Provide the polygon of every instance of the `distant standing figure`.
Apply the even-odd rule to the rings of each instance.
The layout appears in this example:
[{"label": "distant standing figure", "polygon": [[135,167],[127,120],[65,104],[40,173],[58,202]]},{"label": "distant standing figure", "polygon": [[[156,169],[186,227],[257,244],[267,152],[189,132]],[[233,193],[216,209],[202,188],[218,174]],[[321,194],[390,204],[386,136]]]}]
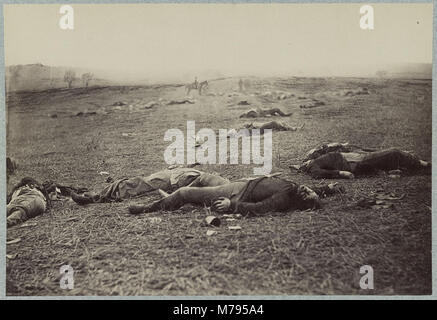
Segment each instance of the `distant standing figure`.
[{"label": "distant standing figure", "polygon": [[199,94],[200,96],[202,93],[202,89],[206,88],[208,87],[208,83],[206,80],[200,83],[198,88]]},{"label": "distant standing figure", "polygon": [[238,83],[239,87],[239,91],[242,92],[244,89],[243,79],[242,81],[241,77]]}]

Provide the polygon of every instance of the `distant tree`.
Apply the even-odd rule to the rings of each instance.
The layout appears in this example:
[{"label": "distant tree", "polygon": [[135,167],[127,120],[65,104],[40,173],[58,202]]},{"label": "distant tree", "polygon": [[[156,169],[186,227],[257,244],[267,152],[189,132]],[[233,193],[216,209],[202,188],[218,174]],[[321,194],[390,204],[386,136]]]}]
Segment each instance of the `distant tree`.
[{"label": "distant tree", "polygon": [[50,78],[49,88],[50,86],[50,88],[54,88],[56,84],[56,80],[54,78]]},{"label": "distant tree", "polygon": [[388,73],[387,71],[383,70],[379,70],[376,72],[376,76],[379,78],[383,78],[387,77]]},{"label": "distant tree", "polygon": [[73,81],[76,79],[76,75],[74,70],[66,70],[64,76],[64,83],[65,81],[68,85],[68,88],[71,88],[72,86]]},{"label": "distant tree", "polygon": [[93,80],[93,74],[91,73],[86,73],[82,74],[82,81],[84,86],[87,87],[88,87],[90,81]]},{"label": "distant tree", "polygon": [[16,89],[18,86],[18,82],[20,75],[21,70],[21,66],[19,65],[14,65],[16,66],[11,66],[9,69],[10,80],[9,81],[9,89],[12,90]]}]

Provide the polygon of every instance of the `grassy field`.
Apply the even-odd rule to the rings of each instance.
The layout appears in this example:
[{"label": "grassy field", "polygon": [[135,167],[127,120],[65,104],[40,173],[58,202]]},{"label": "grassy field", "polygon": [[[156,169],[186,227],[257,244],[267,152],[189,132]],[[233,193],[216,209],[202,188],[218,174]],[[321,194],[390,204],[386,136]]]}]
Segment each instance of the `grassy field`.
[{"label": "grassy field", "polygon": [[[79,206],[70,200],[54,202],[51,211],[31,220],[32,224],[9,228],[7,240],[21,238],[20,242],[7,246],[7,285],[7,295],[246,295],[379,294],[431,294],[431,177],[427,175],[404,176],[394,179],[382,174],[342,182],[348,193],[327,199],[322,209],[315,211],[280,213],[232,221],[224,219],[212,237],[205,234],[212,228],[204,226],[205,208],[186,206],[175,212],[159,212],[137,216],[128,215],[127,206],[149,201],[157,195],[118,203]],[[8,190],[24,176],[97,190],[105,186],[107,177],[98,174],[106,170],[113,179],[149,174],[167,167],[162,154],[169,143],[164,141],[165,130],[172,128],[186,129],[186,120],[196,120],[196,128],[238,128],[247,121],[238,118],[242,112],[255,107],[279,107],[285,112],[294,112],[286,121],[293,126],[306,125],[296,132],[274,132],[273,137],[273,172],[282,172],[282,176],[298,182],[314,185],[320,182],[300,173],[290,171],[289,165],[299,163],[307,151],[323,142],[347,142],[373,148],[397,147],[414,152],[425,160],[431,160],[431,80],[410,80],[331,78],[252,78],[245,93],[236,93],[238,78],[210,81],[209,95],[192,94],[196,104],[160,105],[145,109],[147,102],[184,98],[184,88],[179,86],[97,87],[11,93],[7,98],[7,154],[18,162],[19,168],[8,180]],[[232,180],[252,175],[253,165],[201,165],[200,170],[218,173]],[[355,204],[361,198],[383,194],[402,195],[406,196],[388,208],[364,209]],[[75,270],[75,289],[61,290],[59,284],[59,267],[70,264]],[[375,290],[363,290],[359,288],[360,267],[367,264],[374,268]],[[282,91],[295,95],[283,100],[261,94],[267,91]],[[323,101],[325,105],[309,109],[299,108],[313,98]],[[344,96],[347,91],[354,91],[367,87],[369,95]],[[228,230],[229,225],[240,225],[242,230]],[[237,105],[240,100],[248,100],[249,106]],[[112,106],[119,100],[128,104],[123,106]]]}]

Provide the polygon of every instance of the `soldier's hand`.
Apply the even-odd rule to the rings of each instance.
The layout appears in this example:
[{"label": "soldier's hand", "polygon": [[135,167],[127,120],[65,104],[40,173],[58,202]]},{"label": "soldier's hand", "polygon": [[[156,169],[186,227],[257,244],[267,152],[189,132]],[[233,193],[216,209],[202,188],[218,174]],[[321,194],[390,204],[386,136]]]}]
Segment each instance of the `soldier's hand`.
[{"label": "soldier's hand", "polygon": [[230,207],[231,203],[230,199],[223,197],[221,197],[213,203],[214,208],[218,211],[221,212],[227,211]]},{"label": "soldier's hand", "polygon": [[346,191],[344,187],[345,186],[343,186],[337,182],[333,183],[328,184],[328,186],[329,190],[333,193],[345,193]]}]

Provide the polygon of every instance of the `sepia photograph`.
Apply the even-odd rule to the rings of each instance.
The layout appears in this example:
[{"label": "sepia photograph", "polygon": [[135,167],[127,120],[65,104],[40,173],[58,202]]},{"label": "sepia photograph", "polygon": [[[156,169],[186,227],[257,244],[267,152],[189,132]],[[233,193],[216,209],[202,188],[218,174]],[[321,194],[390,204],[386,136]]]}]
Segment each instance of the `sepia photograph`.
[{"label": "sepia photograph", "polygon": [[[432,108],[433,2],[417,3],[126,3],[3,4],[5,149],[6,173],[4,214],[6,249],[6,297],[100,296],[177,297],[298,296],[432,296]],[[183,306],[173,312],[184,314]]]}]

